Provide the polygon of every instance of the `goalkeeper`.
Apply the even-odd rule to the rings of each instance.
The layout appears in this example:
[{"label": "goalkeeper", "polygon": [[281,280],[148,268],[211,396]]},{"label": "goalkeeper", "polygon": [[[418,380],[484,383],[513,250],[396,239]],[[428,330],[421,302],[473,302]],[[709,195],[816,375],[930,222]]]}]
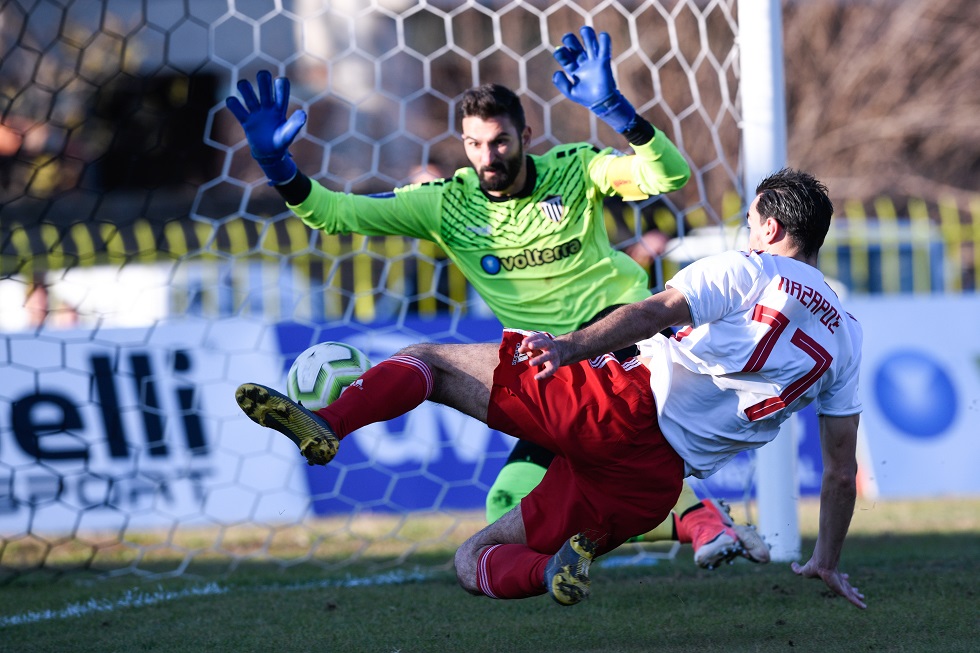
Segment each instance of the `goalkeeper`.
[{"label": "goalkeeper", "polygon": [[[383,195],[364,196],[330,191],[297,170],[288,149],[307,119],[303,110],[288,116],[289,80],[258,73],[258,97],[248,80],[237,84],[244,103],[231,96],[226,105],[243,127],[254,158],[290,208],[306,225],[332,234],[399,235],[434,241],[446,252],[505,327],[567,333],[624,305],[649,296],[647,274],[636,262],[611,246],[602,217],[603,198],[617,194],[630,201],[680,189],[690,177],[689,166],[671,141],[638,114],[617,88],[612,74],[610,35],[583,26],[581,43],[573,33],[565,35],[554,56],[564,70],[554,73],[554,83],[567,98],[585,106],[628,140],[635,154],[627,156],[585,143],[558,145],[540,157],[524,152],[532,137],[518,97],[503,85],[487,84],[464,93],[459,109],[465,154],[473,167],[459,169],[452,178],[405,186]],[[734,524],[721,504],[711,499],[700,501],[686,483],[673,513],[663,524],[640,538],[647,541],[674,539],[694,545],[696,563],[709,569],[740,554],[756,562],[769,561],[768,548],[753,528]],[[486,504],[490,523],[511,509],[542,479],[554,453],[536,445],[519,442],[491,489]]]}]

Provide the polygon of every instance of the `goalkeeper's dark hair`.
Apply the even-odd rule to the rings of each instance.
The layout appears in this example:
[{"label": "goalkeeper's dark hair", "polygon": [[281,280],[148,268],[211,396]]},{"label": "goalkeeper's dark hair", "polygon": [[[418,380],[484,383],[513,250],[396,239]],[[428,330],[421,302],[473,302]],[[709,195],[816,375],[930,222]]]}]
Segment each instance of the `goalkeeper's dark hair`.
[{"label": "goalkeeper's dark hair", "polygon": [[757,209],[762,218],[772,217],[778,221],[801,250],[804,256],[809,257],[815,255],[822,246],[829,228],[834,209],[825,185],[807,173],[790,168],[785,168],[765,178],[757,187],[755,192],[759,197]]},{"label": "goalkeeper's dark hair", "polygon": [[518,135],[522,133],[526,125],[525,113],[519,98],[512,90],[499,84],[487,83],[464,92],[457,111],[459,123],[466,117],[477,117],[485,120],[491,118],[502,116],[508,117],[516,128]]}]

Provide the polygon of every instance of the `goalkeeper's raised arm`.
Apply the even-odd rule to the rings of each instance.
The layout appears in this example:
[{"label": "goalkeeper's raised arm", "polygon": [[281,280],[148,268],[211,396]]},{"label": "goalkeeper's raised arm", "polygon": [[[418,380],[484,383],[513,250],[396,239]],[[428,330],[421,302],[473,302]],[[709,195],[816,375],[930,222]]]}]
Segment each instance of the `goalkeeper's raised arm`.
[{"label": "goalkeeper's raised arm", "polygon": [[[627,139],[635,153],[630,156],[614,156],[610,150],[592,159],[589,165],[589,176],[605,197],[616,194],[628,200],[636,200],[676,190],[684,186],[690,177],[690,167],[675,145],[649,122],[638,115],[633,106],[617,88],[611,66],[611,40],[607,33],[598,34],[587,25],[580,30],[582,41],[572,33],[566,34],[553,56],[562,68],[553,75],[554,86],[567,98],[587,108]],[[306,113],[300,109],[287,117],[290,88],[289,79],[282,77],[273,80],[269,71],[259,71],[256,81],[258,93],[248,80],[240,80],[237,85],[242,100],[233,96],[226,99],[226,106],[242,126],[252,155],[271,183],[290,205],[300,205],[308,199],[316,184],[298,170],[289,153],[288,149],[306,122]],[[533,188],[525,188],[525,181],[534,184],[534,177],[528,178],[523,157],[530,135],[521,124],[521,133],[514,135],[520,146],[518,158],[509,172],[514,185],[504,189],[484,187],[490,195],[507,197]],[[480,163],[467,151],[471,164],[483,176]],[[392,226],[381,224],[375,232],[384,232]],[[318,220],[315,228],[323,228],[327,220]],[[494,162],[486,170],[487,177],[493,173]],[[394,231],[391,235],[413,235]]]},{"label": "goalkeeper's raised arm", "polygon": [[649,122],[638,115],[634,107],[618,89],[613,74],[611,60],[611,39],[608,33],[597,34],[592,27],[585,26],[580,29],[581,41],[571,32],[562,38],[562,45],[555,50],[554,57],[562,69],[553,74],[553,83],[565,97],[589,109],[595,115],[628,140],[636,154],[631,157],[605,157],[596,159],[591,174],[596,183],[610,194],[614,192],[628,200],[643,199],[649,196],[673,191],[683,186],[690,177],[689,165],[673,143]]},{"label": "goalkeeper's raised arm", "polygon": [[290,89],[289,79],[282,77],[273,80],[270,72],[262,70],[257,75],[258,96],[248,80],[239,80],[237,87],[243,99],[232,96],[226,99],[226,106],[242,126],[253,157],[266,175],[272,185],[282,186],[296,179],[298,169],[287,150],[307,120],[306,112],[300,110],[287,117]]}]

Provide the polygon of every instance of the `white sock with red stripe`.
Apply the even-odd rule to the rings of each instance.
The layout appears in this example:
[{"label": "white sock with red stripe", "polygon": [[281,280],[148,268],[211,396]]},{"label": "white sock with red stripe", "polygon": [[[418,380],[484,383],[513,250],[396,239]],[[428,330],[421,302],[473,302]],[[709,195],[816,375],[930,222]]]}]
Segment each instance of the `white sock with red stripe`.
[{"label": "white sock with red stripe", "polygon": [[433,391],[433,377],[430,369],[422,360],[409,356],[394,356],[374,366],[359,378],[359,382],[350,386],[332,404],[315,412],[326,420],[337,437],[341,439],[353,431],[372,423],[389,420],[409,412],[428,398]]}]

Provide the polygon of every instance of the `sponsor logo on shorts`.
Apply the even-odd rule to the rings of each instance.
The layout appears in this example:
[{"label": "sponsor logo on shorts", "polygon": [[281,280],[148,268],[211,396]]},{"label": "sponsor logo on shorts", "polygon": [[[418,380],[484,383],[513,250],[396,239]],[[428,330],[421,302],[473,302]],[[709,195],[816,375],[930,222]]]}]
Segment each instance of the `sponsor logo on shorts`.
[{"label": "sponsor logo on shorts", "polygon": [[513,359],[512,360],[512,366],[516,365],[521,362],[528,360],[530,356],[529,354],[525,354],[520,352],[520,344],[515,346]]},{"label": "sponsor logo on shorts", "polygon": [[517,255],[500,257],[491,254],[485,255],[481,260],[481,265],[484,271],[491,275],[495,275],[504,270],[508,272],[554,263],[579,253],[582,248],[581,242],[576,238],[551,248],[539,249],[527,248]]}]

